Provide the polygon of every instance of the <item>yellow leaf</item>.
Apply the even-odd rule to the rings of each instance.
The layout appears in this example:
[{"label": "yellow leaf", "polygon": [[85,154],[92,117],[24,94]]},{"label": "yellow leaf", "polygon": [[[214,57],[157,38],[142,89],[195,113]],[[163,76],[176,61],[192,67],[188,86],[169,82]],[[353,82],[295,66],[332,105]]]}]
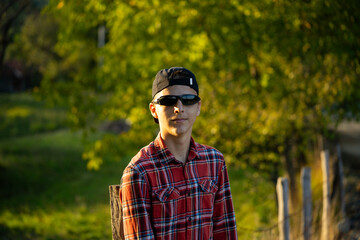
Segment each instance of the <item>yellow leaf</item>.
[{"label": "yellow leaf", "polygon": [[60,9],[64,6],[64,2],[62,1],[60,1],[57,6],[58,9]]}]

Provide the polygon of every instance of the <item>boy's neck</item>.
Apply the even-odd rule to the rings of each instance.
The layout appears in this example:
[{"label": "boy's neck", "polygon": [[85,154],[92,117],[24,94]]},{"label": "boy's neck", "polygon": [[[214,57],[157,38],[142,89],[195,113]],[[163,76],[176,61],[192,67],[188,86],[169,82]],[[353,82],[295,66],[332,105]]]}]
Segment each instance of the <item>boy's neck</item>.
[{"label": "boy's neck", "polygon": [[166,146],[178,161],[185,163],[188,157],[190,146],[191,135],[170,136],[169,136],[170,135],[162,137]]}]

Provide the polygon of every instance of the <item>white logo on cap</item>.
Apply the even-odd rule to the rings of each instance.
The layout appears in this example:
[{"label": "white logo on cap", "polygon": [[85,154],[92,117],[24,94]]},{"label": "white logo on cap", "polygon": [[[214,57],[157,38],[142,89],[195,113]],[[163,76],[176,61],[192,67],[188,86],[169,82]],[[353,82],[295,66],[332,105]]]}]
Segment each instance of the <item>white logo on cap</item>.
[{"label": "white logo on cap", "polygon": [[193,82],[191,77],[190,80],[190,85],[193,85]]}]

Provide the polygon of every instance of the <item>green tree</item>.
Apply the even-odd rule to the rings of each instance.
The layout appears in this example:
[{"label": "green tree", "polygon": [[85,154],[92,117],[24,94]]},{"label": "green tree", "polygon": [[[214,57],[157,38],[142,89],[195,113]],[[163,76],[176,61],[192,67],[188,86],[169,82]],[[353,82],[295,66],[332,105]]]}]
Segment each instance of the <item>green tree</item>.
[{"label": "green tree", "polygon": [[[184,66],[194,71],[200,83],[200,94],[203,100],[202,113],[193,132],[197,140],[215,146],[225,153],[227,161],[245,167],[250,166],[269,172],[274,179],[282,165],[289,176],[295,202],[296,190],[295,177],[301,166],[309,161],[308,154],[317,134],[326,134],[330,122],[338,123],[350,115],[358,120],[360,111],[359,73],[360,43],[357,12],[360,8],[358,2],[354,0],[343,2],[336,0],[314,1],[272,1],[268,0],[250,1],[166,1],[156,0],[148,1],[126,0],[51,1],[46,9],[46,14],[52,14],[59,24],[58,40],[55,49],[65,65],[70,66],[70,73],[65,81],[56,81],[56,77],[46,72],[42,84],[42,90],[46,97],[69,107],[70,118],[76,128],[91,129],[96,120],[127,119],[131,124],[130,132],[119,135],[107,135],[95,144],[93,149],[83,155],[89,160],[89,167],[97,168],[102,160],[103,153],[111,151],[119,155],[149,142],[155,135],[154,127],[147,109],[150,97],[152,79],[158,69],[174,66]],[[103,25],[107,27],[107,42],[103,48],[97,48],[97,28]],[[97,63],[99,58],[104,59],[101,65]]]}]

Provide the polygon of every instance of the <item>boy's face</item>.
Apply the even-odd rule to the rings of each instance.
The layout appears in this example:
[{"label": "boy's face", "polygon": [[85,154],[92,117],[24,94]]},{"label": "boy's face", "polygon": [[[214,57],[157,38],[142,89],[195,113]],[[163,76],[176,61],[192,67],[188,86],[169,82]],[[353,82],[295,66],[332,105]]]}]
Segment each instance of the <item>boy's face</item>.
[{"label": "boy's face", "polygon": [[[170,136],[178,136],[186,134],[191,136],[192,131],[192,127],[197,117],[200,113],[201,101],[192,105],[185,105],[178,99],[176,104],[173,106],[166,106],[153,103],[150,103],[150,110],[154,118],[157,118],[159,122],[160,131],[163,138]],[[196,91],[188,86],[180,85],[174,85],[166,88],[161,91],[155,95],[154,100],[155,100],[162,96],[171,95],[175,95],[179,96],[187,94],[192,94],[197,95]]]}]

